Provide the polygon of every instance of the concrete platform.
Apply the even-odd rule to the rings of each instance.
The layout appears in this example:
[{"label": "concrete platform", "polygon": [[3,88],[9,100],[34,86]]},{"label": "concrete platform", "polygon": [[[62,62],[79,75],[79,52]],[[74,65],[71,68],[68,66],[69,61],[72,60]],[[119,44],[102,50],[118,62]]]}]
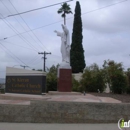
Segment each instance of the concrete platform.
[{"label": "concrete platform", "polygon": [[102,97],[94,96],[90,94],[86,94],[85,97],[83,94],[77,95],[64,95],[66,94],[60,95],[48,95],[50,94],[42,95],[35,95],[19,94],[13,94],[7,93],[5,94],[0,94],[0,104],[11,104],[20,105],[18,104],[24,105],[22,104],[26,105],[30,105],[30,101],[33,100],[38,100],[53,101],[57,101],[72,102],[92,102],[107,103],[120,103],[122,102],[113,98],[107,97]]}]

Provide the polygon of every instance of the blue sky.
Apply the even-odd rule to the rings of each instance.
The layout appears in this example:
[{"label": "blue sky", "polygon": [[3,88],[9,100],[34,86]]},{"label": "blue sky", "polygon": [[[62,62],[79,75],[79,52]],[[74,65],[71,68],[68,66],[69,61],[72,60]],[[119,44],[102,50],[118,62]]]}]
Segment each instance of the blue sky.
[{"label": "blue sky", "polygon": [[[47,55],[46,67],[51,67],[54,63],[55,65],[61,62],[60,44],[61,46],[60,38],[55,35],[54,30],[62,31],[61,25],[63,22],[61,16],[57,12],[61,5],[56,5],[56,6],[28,13],[16,16],[7,18],[3,20],[0,19],[0,60],[0,78],[5,77],[6,66],[12,67],[14,66],[20,68],[20,64],[21,65],[27,64],[30,68],[41,69],[43,68],[43,60],[41,59],[42,55],[38,55],[38,51],[39,52],[47,51],[52,53],[52,55]],[[99,10],[89,13],[85,13],[87,12],[116,3],[123,1],[124,0],[80,0],[82,16],[83,28],[83,45],[85,52],[85,57],[86,65],[89,65],[93,63],[97,63],[100,67],[103,63],[103,61],[109,59],[114,60],[117,62],[122,62],[125,68],[128,68],[130,65],[130,19],[129,15],[130,9],[130,1],[128,0],[118,4]],[[0,13],[5,17],[11,14],[18,13],[15,11],[21,12],[41,7],[61,2],[64,0],[10,0],[12,2],[10,3],[9,0],[1,0],[0,3]],[[70,31],[70,34],[72,34],[73,24],[73,14],[71,14],[66,17],[68,18],[72,18],[67,20],[67,25]],[[74,14],[74,12],[76,1],[74,0],[71,2],[69,3]],[[22,35],[16,35],[19,33],[23,33]],[[12,3],[16,9],[14,9],[11,3]],[[7,40],[3,40],[6,36]],[[28,33],[24,33],[23,32],[29,31]],[[9,26],[7,25],[9,22]]]}]

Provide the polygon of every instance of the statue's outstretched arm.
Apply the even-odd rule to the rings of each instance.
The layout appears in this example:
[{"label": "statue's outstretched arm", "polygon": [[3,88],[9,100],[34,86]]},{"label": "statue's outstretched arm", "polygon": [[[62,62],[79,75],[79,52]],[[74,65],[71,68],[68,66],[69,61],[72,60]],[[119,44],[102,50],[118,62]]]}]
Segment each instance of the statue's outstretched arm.
[{"label": "statue's outstretched arm", "polygon": [[62,33],[60,32],[55,30],[54,32],[57,33],[57,36],[62,36]]}]

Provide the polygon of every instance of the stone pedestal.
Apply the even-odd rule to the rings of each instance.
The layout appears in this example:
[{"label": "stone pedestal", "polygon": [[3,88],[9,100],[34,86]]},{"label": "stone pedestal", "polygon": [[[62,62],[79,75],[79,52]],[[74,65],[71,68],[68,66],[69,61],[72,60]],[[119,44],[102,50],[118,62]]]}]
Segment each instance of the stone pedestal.
[{"label": "stone pedestal", "polygon": [[59,70],[58,74],[59,72],[58,77],[58,84],[57,88],[59,92],[71,92],[72,90],[72,72],[71,68],[59,68]]}]

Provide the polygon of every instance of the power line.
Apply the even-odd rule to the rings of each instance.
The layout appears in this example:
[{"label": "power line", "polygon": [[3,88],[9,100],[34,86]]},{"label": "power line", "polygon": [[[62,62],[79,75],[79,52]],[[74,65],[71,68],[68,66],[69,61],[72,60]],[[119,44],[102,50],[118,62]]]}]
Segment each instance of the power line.
[{"label": "power line", "polygon": [[[62,20],[49,24],[45,25],[34,29],[31,29],[31,32],[32,31],[40,29],[48,26],[62,22],[64,20]],[[16,36],[20,34],[24,34],[30,32],[30,29],[29,31],[27,31],[20,33],[16,35],[13,35],[5,38],[11,38]]]},{"label": "power line", "polygon": [[[4,3],[2,0],[0,1],[8,11],[8,12],[12,13],[11,12],[8,8]],[[15,20],[20,24],[22,28],[26,31],[25,27],[14,17]],[[33,37],[29,34],[29,33],[28,31],[28,35],[36,42]],[[10,1],[9,0],[10,3],[16,11],[17,11]],[[20,15],[20,17],[21,17],[21,16]],[[30,28],[29,27],[29,29],[30,29]]]},{"label": "power line", "polygon": [[[8,49],[1,43],[0,45],[4,48],[5,48],[6,51],[7,49],[7,53],[14,59],[21,62],[22,63],[26,65],[25,63],[16,56]],[[12,57],[12,55],[13,55],[13,56]]]},{"label": "power line", "polygon": [[[39,39],[31,29],[27,23],[23,18],[21,15],[19,15],[20,17],[26,25],[30,30],[32,33],[36,38],[39,42],[40,43],[41,43],[42,47],[44,45],[42,43]],[[9,1],[10,3],[17,13],[19,12],[17,10],[10,0]],[[44,47],[46,48],[45,45]],[[39,44],[39,45],[40,45],[40,44]]]},{"label": "power line", "polygon": [[[23,32],[16,35],[13,35],[6,38],[9,38],[14,37],[20,34],[28,33],[28,32],[36,30],[49,26],[62,22],[64,20],[59,20],[61,21],[54,22],[40,27],[32,29],[28,31]],[[112,6],[125,2],[129,0],[125,0],[123,1],[122,1],[109,5],[96,9],[86,12],[85,12],[80,15],[83,15],[91,13],[102,9],[107,8],[111,6]],[[67,18],[68,21],[70,19],[74,17],[69,17],[71,18]]]},{"label": "power line", "polygon": [[40,57],[37,55],[34,57],[29,61],[28,60],[28,64],[32,64]]},{"label": "power line", "polygon": [[56,55],[52,54],[52,56],[59,57],[61,58],[61,56]]},{"label": "power line", "polygon": [[[25,63],[22,61],[10,51],[9,49],[6,48],[2,43],[0,44],[3,48],[5,48],[5,50],[7,50],[7,52],[12,58],[23,63],[24,65]],[[12,56],[12,55],[14,55]],[[13,56],[14,56],[14,57]]]},{"label": "power line", "polygon": [[[24,46],[19,45],[8,41],[3,40],[2,42],[5,42],[10,44],[13,45],[21,47],[27,49],[37,52],[36,50],[29,48],[28,48]],[[61,56],[56,55],[52,54],[50,55],[58,58],[61,58]],[[32,61],[39,57],[40,56],[35,55],[37,56],[33,57],[35,58],[31,60]],[[0,44],[2,44],[1,42]],[[30,61],[28,62],[30,63]]]},{"label": "power line", "polygon": [[61,4],[67,2],[73,1],[74,0],[70,0],[68,1],[62,2],[51,5],[42,7],[35,9],[34,9],[27,11],[15,14],[6,16],[8,17],[15,16],[15,15],[19,15],[27,13],[38,10],[45,8],[51,7],[56,5]]},{"label": "power line", "polygon": [[97,9],[92,10],[84,13],[82,13],[82,15],[86,14],[97,11],[102,9],[107,8],[111,6],[112,6],[125,2],[129,0],[125,0],[123,1],[122,1],[115,3],[102,7],[101,7]]},{"label": "power line", "polygon": [[[32,61],[30,61],[32,62],[27,64],[31,65],[38,64],[40,61],[41,63],[41,58],[38,57],[38,58]],[[38,61],[39,61],[39,62],[38,63]]]},{"label": "power line", "polygon": [[14,43],[3,40],[2,42],[11,43],[9,44],[17,46],[27,49],[32,50],[36,52],[38,52],[36,50],[29,48],[19,45],[18,45]]},{"label": "power line", "polygon": [[[25,42],[31,47],[35,49],[36,50],[34,46],[26,39],[13,27],[7,20],[3,19],[2,20],[8,27],[12,29],[15,33],[16,34]],[[7,36],[6,39],[8,38]]]}]

